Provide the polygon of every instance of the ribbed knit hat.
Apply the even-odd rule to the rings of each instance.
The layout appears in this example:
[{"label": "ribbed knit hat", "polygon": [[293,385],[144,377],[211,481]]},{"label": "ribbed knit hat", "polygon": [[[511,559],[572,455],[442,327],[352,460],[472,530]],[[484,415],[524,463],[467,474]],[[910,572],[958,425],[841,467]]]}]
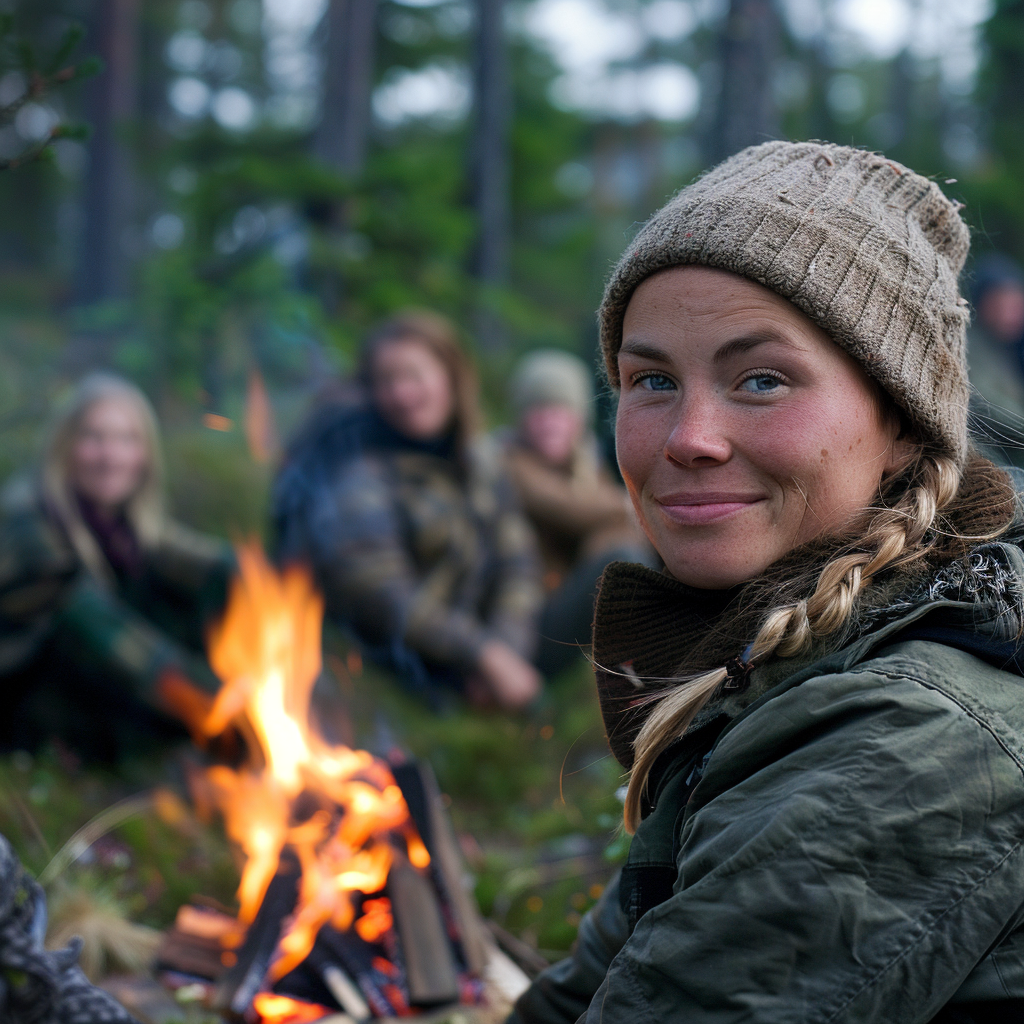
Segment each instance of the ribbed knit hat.
[{"label": "ribbed knit hat", "polygon": [[582,360],[568,352],[554,349],[541,349],[530,353],[521,361],[514,374],[511,386],[512,403],[517,416],[521,415],[531,407],[539,405],[564,405],[576,410],[588,424],[593,418],[593,395],[592,372]]},{"label": "ribbed knit hat", "polygon": [[969,248],[969,231],[959,215],[959,205],[948,199],[934,182],[878,154],[831,144],[774,141],[745,149],[682,190],[644,225],[622,258],[608,283],[599,313],[602,349],[609,381],[618,387],[617,357],[625,310],[636,287],[651,274],[670,266],[696,264],[733,271],[767,287],[794,303],[876,379],[910,418],[922,440],[933,442],[961,464],[966,455],[968,387],[966,360],[967,301],[960,295],[957,281]]}]

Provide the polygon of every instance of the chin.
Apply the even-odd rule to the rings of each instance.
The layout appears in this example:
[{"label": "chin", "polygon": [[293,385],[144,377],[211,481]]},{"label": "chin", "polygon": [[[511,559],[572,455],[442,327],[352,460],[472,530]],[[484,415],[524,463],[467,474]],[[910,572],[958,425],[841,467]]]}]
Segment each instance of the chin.
[{"label": "chin", "polygon": [[681,582],[696,589],[719,590],[726,590],[755,578],[770,564],[772,560],[739,557],[730,559],[724,563],[715,559],[711,552],[704,559],[698,555],[683,558],[662,556],[670,574]]}]

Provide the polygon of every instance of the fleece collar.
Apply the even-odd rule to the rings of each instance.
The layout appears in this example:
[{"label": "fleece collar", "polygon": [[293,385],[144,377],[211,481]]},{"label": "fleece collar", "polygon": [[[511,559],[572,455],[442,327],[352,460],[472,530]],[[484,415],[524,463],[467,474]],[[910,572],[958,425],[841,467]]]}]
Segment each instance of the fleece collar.
[{"label": "fleece collar", "polygon": [[[595,615],[594,654],[599,699],[611,751],[625,768],[632,768],[634,740],[654,699],[683,674],[695,674],[721,665],[742,652],[753,637],[742,634],[750,628],[750,619],[732,614],[743,589],[724,592],[699,591],[641,565],[612,562],[602,578]],[[733,718],[791,676],[846,670],[912,626],[926,621],[980,635],[999,645],[1018,639],[1024,619],[1024,554],[1016,538],[977,546],[965,558],[936,567],[894,571],[864,595],[851,625],[841,636],[816,640],[809,649],[794,657],[773,657],[753,670],[743,691],[721,694],[704,707],[690,728],[696,729],[722,714]]]}]

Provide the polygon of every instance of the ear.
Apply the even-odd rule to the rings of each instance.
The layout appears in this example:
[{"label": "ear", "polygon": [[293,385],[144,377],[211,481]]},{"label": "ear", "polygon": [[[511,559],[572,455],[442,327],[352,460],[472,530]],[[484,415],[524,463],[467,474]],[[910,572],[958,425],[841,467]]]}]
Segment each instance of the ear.
[{"label": "ear", "polygon": [[882,482],[900,474],[910,466],[919,456],[921,449],[920,442],[907,433],[900,431],[893,439],[888,449],[882,475]]}]

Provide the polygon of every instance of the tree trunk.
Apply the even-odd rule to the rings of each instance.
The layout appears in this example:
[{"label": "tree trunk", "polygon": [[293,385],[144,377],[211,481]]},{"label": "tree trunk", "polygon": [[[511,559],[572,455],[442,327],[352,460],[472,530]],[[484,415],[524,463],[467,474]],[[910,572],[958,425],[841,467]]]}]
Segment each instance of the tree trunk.
[{"label": "tree trunk", "polygon": [[[474,81],[475,114],[472,137],[471,166],[472,204],[477,217],[477,238],[472,271],[483,289],[502,286],[507,280],[509,239],[509,137],[512,109],[506,44],[503,21],[503,0],[476,0],[476,35]],[[504,345],[504,332],[496,313],[487,309],[486,295],[481,306],[478,328],[484,348],[498,349]]]},{"label": "tree trunk", "polygon": [[774,0],[731,0],[721,40],[721,61],[722,79],[713,150],[715,159],[720,160],[747,146],[779,137],[779,119],[773,93],[773,73],[780,49],[781,24]]},{"label": "tree trunk", "polygon": [[326,28],[324,91],[321,117],[314,136],[314,154],[347,176],[356,177],[364,167],[368,145],[375,50],[375,26],[376,0],[330,0],[325,18]]},{"label": "tree trunk", "polygon": [[126,244],[133,213],[133,178],[130,152],[120,136],[137,115],[138,89],[138,60],[140,0],[97,0],[90,51],[100,55],[105,68],[90,85],[85,113],[93,131],[89,143],[89,165],[85,182],[83,248],[79,262],[77,295],[80,302],[87,303],[128,295],[132,256]]}]

